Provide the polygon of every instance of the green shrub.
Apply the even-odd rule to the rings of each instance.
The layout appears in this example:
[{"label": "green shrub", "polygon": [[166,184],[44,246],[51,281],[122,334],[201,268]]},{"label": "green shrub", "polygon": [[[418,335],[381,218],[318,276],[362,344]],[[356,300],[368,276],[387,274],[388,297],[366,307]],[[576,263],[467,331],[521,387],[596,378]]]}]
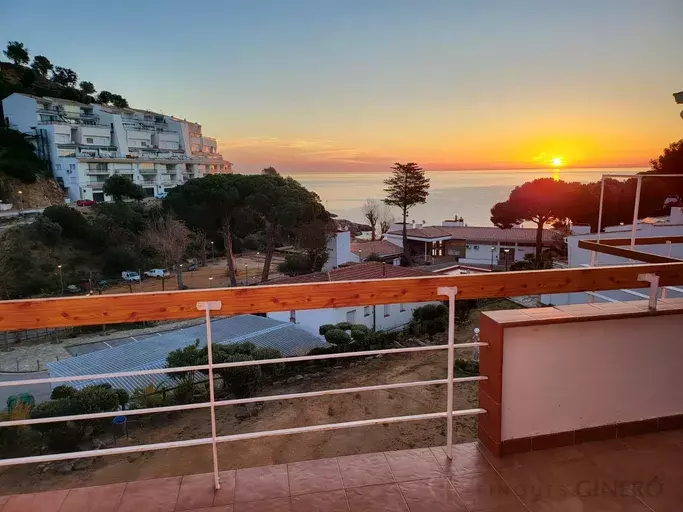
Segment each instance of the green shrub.
[{"label": "green shrub", "polygon": [[56,387],[52,391],[50,398],[54,400],[65,398],[70,398],[78,392],[74,387],[67,385],[61,385]]},{"label": "green shrub", "polygon": [[116,393],[118,401],[119,406],[123,409],[125,409],[125,407],[128,403],[130,401],[130,397],[129,393],[125,390],[120,388],[114,389],[115,394]]},{"label": "green shrub", "polygon": [[352,329],[354,324],[352,324],[348,322],[339,322],[341,323],[337,323],[335,328],[338,329],[346,331]]},{"label": "green shrub", "polygon": [[[175,350],[169,353],[166,360],[168,368],[191,366],[198,366],[207,364],[208,359],[206,348],[199,348],[200,339],[197,339],[193,344],[183,348]],[[177,380],[188,378],[193,379],[194,372],[175,372],[168,375]]]},{"label": "green shrub", "polygon": [[[82,421],[72,422],[49,423],[32,425],[31,428],[43,434],[47,440],[48,446],[52,449],[60,451],[75,449],[83,438],[86,426],[86,422]],[[42,403],[33,408],[30,415],[31,419],[41,419],[58,416],[66,416],[76,414],[70,398],[61,398],[63,399],[50,400]]]},{"label": "green shrub", "polygon": [[337,328],[336,325],[332,324],[324,324],[319,327],[319,335],[324,336],[329,330]]},{"label": "green shrub", "polygon": [[119,397],[115,391],[98,385],[88,386],[82,389],[69,399],[72,403],[75,411],[74,414],[84,414],[108,411],[113,411],[117,409],[119,404]]},{"label": "green shrub", "polygon": [[349,345],[352,341],[351,337],[346,331],[336,328],[327,331],[324,336],[326,341],[331,344],[336,345]]},{"label": "green shrub", "polygon": [[[252,356],[254,360],[279,359],[283,357],[281,352],[279,350],[272,348],[265,347],[263,348],[258,348],[253,352]],[[284,372],[285,364],[283,363],[278,363],[276,364],[269,364],[260,366],[262,374],[264,379],[271,380]]]},{"label": "green shrub", "polygon": [[191,379],[186,377],[178,380],[176,387],[172,391],[172,401],[176,404],[186,404],[193,403],[194,399],[194,381]]},{"label": "green shrub", "polygon": [[130,401],[131,408],[136,409],[151,408],[160,407],[166,405],[166,389],[162,386],[149,385],[143,388],[138,388],[133,391]]},{"label": "green shrub", "polygon": [[90,227],[85,217],[76,209],[63,205],[55,205],[47,207],[43,212],[43,215],[59,225],[62,230],[62,237],[86,241],[90,239]]},{"label": "green shrub", "polygon": [[427,304],[415,309],[413,312],[411,323],[412,331],[417,334],[426,334],[431,340],[435,334],[445,332],[448,326],[448,308],[442,304]]},{"label": "green shrub", "polygon": [[368,332],[367,330],[355,329],[356,328],[350,330],[350,335],[354,343],[363,344],[366,340],[368,337]]},{"label": "green shrub", "polygon": [[[262,372],[259,366],[254,365],[252,366],[247,366],[231,368],[223,368],[216,371],[223,381],[225,388],[235,395],[238,398],[244,398],[249,396],[261,385],[262,377]],[[214,361],[222,363],[249,361],[254,360],[252,356],[241,354],[229,355],[223,359]]]}]

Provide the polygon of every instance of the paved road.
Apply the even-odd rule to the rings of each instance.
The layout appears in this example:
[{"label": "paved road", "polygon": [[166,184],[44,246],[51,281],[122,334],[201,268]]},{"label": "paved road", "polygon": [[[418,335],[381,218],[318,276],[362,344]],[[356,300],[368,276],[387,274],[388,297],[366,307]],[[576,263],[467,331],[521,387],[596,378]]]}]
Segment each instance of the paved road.
[{"label": "paved road", "polygon": [[[5,410],[9,396],[19,393],[29,393],[34,396],[36,403],[40,403],[49,399],[51,392],[51,388],[50,384],[32,384],[28,385],[20,385],[4,387],[0,387],[0,410]],[[47,371],[23,373],[0,373],[0,382],[16,380],[21,380],[43,378],[50,378]]]}]

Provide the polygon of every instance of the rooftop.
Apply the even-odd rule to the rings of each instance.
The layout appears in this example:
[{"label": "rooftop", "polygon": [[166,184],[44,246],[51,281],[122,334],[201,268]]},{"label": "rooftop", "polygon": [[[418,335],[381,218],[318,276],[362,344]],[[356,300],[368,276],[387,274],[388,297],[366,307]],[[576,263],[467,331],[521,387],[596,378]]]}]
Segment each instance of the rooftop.
[{"label": "rooftop", "polygon": [[402,254],[402,249],[399,245],[394,244],[387,240],[377,240],[375,241],[357,241],[351,243],[351,252],[357,255],[364,254],[366,258],[372,254],[382,257]]},{"label": "rooftop", "polygon": [[[502,229],[495,227],[473,226],[426,226],[419,228],[412,228],[407,230],[408,238],[431,239],[449,238],[475,241],[496,242],[535,242],[536,238],[536,228],[520,228]],[[543,229],[543,242],[552,242],[561,239],[563,235],[558,231],[547,229]],[[403,233],[399,230],[388,232],[392,235],[400,235]]]},{"label": "rooftop", "polygon": [[680,487],[683,476],[683,430],[665,432],[533,452],[496,459],[478,442],[455,445],[452,462],[448,460],[442,447],[362,454],[263,467],[220,471],[221,489],[214,491],[212,474],[191,475],[0,497],[0,511],[7,512],[35,510],[55,512],[151,512],[249,512],[363,512],[368,511],[439,512],[620,511],[678,511],[683,497]]},{"label": "rooftop", "polygon": [[423,277],[433,275],[430,273],[416,268],[402,267],[390,265],[380,262],[373,261],[355,264],[329,271],[330,272],[320,272],[297,276],[275,279],[263,284],[289,284],[322,282],[343,281],[357,281],[375,279],[419,277]]},{"label": "rooftop", "polygon": [[[205,346],[206,327],[202,324],[194,326],[137,338],[132,342],[47,364],[50,376],[55,377],[111,373],[115,372],[162,368],[166,367],[166,357],[171,351],[189,346],[197,340]],[[321,345],[320,339],[290,323],[253,315],[241,315],[212,321],[213,344],[229,344],[249,341],[259,347],[275,348],[285,356],[305,354],[313,348]],[[130,392],[151,384],[159,385],[172,379],[166,375],[140,375],[106,380]],[[73,383],[74,387],[81,388],[100,381],[80,381]]]}]

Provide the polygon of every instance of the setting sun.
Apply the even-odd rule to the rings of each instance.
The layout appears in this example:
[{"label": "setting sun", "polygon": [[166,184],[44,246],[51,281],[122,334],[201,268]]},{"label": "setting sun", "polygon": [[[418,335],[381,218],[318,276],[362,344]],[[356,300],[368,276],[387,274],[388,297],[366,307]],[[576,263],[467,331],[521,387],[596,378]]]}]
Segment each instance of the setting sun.
[{"label": "setting sun", "polygon": [[558,167],[562,165],[563,165],[563,159],[560,157],[554,157],[552,160],[553,167],[554,166]]}]

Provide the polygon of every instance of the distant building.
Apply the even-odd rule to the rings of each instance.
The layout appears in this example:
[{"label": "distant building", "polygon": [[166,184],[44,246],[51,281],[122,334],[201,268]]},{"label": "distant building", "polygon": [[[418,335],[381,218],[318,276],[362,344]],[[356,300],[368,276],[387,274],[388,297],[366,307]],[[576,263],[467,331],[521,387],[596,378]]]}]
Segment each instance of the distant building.
[{"label": "distant building", "polygon": [[[557,294],[545,294],[541,296],[541,301],[545,304],[555,305],[582,304],[590,301],[597,302],[619,302],[633,300],[642,300],[648,297],[646,289],[638,290],[616,290]],[[636,228],[636,238],[653,237],[678,237],[683,236],[683,207],[672,207],[668,217],[645,218],[638,221]],[[588,267],[591,262],[591,251],[577,247],[581,240],[597,241],[597,233],[590,233],[590,226],[584,225],[577,225],[572,227],[572,234],[566,237],[568,256],[568,267],[573,268]],[[653,245],[637,245],[635,250],[683,259],[683,244],[667,244],[661,243]],[[621,238],[630,239],[632,231],[632,223],[614,226],[606,226],[600,236],[601,240]],[[597,266],[622,265],[631,263],[628,259],[606,254],[597,254]],[[670,297],[683,297],[683,290],[677,287],[673,287],[666,291]]]},{"label": "distant building", "polygon": [[367,261],[369,257],[373,256],[379,259],[379,261],[390,263],[393,265],[400,265],[403,251],[402,247],[393,243],[388,240],[364,241],[357,240],[351,243],[351,252],[357,256],[360,261]]},{"label": "distant building", "polygon": [[[508,264],[524,260],[525,256],[535,253],[536,241],[536,229],[517,227],[506,229],[490,227],[467,226],[463,221],[447,220],[440,226],[425,226],[413,223],[407,228],[407,239],[412,254],[420,261],[431,263],[454,261],[465,264],[492,265],[504,265],[507,257]],[[562,241],[562,234],[554,230],[544,229],[542,235],[542,244],[544,249],[554,248],[557,243]],[[395,224],[389,232],[384,235],[384,240],[403,248],[402,224]]]},{"label": "distant building", "polygon": [[[427,303],[404,303],[402,304],[393,304],[298,310],[286,312],[271,312],[267,313],[268,318],[284,321],[289,321],[312,334],[319,336],[319,326],[326,324],[335,324],[341,322],[347,322],[366,325],[369,329],[380,330],[388,330],[398,328],[408,323],[412,317],[413,310]],[[366,262],[351,265],[327,272],[320,272],[298,276],[276,279],[266,282],[270,285],[323,282],[338,281],[356,281],[374,279],[433,276],[433,274],[416,268],[402,267],[379,262]]]},{"label": "distant building", "polygon": [[230,173],[232,165],[218,153],[216,140],[202,135],[201,125],[162,114],[129,108],[121,109],[99,104],[86,104],[68,100],[15,93],[2,100],[4,113],[11,128],[33,136],[40,156],[48,161],[55,179],[64,189],[71,200],[86,199],[98,201],[110,200],[102,191],[104,180],[115,173],[125,175],[142,187],[148,197],[162,196],[170,189],[190,179],[214,173]]}]

